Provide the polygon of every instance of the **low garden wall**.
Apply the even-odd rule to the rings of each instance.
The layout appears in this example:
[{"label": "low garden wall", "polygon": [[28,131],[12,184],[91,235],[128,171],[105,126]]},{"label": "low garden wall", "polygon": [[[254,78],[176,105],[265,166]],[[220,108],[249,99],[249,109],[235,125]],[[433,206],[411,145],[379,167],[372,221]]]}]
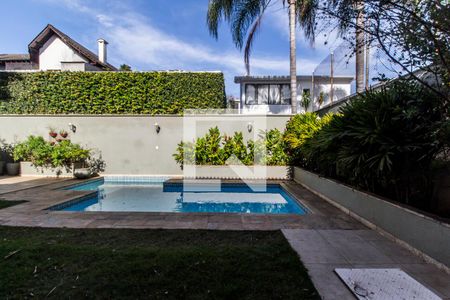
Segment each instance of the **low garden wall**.
[{"label": "low garden wall", "polygon": [[294,167],[294,180],[326,199],[352,214],[362,219],[367,224],[372,227],[378,228],[404,243],[408,246],[418,250],[422,253],[441,264],[448,272],[450,265],[450,225],[431,217],[425,215],[413,210],[379,198],[375,196],[354,189],[348,186],[320,176],[297,167]]},{"label": "low garden wall", "polygon": [[64,168],[53,169],[45,168],[37,168],[32,165],[31,162],[21,162],[20,165],[20,174],[23,176],[36,176],[57,177],[73,177],[72,173],[73,174],[71,169],[67,170]]},{"label": "low garden wall", "polygon": [[[172,156],[175,152],[178,144],[183,138],[183,117],[171,115],[152,116],[144,115],[116,115],[112,116],[104,115],[100,116],[88,115],[0,115],[0,139],[10,143],[24,140],[30,135],[38,135],[48,138],[49,128],[68,131],[70,140],[86,147],[100,150],[106,163],[105,174],[132,175],[182,175],[182,171]],[[195,122],[189,122],[196,125],[196,135],[200,137],[206,134],[211,127],[217,126],[223,133],[231,135],[235,132],[242,132],[245,139],[254,138],[257,128],[249,132],[248,127],[250,122],[256,123],[260,121],[266,125],[267,129],[277,128],[283,130],[290,117],[281,115],[265,116],[233,115],[204,115],[187,118],[195,118]],[[72,132],[70,124],[76,128],[76,132]],[[156,123],[160,128],[160,132],[156,133]]]}]

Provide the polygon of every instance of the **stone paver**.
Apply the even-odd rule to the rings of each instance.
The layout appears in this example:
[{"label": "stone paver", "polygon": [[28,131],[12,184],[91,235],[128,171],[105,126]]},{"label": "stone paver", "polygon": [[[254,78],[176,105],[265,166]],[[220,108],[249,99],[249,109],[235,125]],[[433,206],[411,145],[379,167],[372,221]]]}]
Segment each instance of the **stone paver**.
[{"label": "stone paver", "polygon": [[297,252],[308,271],[315,286],[323,299],[355,299],[348,289],[334,272],[334,268],[400,268],[444,299],[450,298],[450,275],[433,265],[426,262],[408,250],[369,229],[359,230],[337,230],[333,229],[325,230],[303,229],[282,229],[283,233],[293,248]]},{"label": "stone paver", "polygon": [[46,184],[50,184],[56,181],[62,181],[65,179],[47,178],[28,177],[10,176],[0,176],[0,194],[2,194],[34,187],[38,187]]}]

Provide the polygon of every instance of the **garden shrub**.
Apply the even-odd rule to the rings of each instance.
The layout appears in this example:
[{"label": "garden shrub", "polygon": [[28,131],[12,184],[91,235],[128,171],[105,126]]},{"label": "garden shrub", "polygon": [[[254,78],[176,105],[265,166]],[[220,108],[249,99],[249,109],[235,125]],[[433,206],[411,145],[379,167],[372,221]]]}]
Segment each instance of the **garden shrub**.
[{"label": "garden shrub", "polygon": [[[262,164],[269,165],[285,165],[289,159],[284,151],[283,137],[283,133],[277,129],[273,129],[263,133],[260,139],[258,145],[261,141],[265,143],[266,155],[262,155],[262,157],[257,159],[262,161]],[[262,151],[254,151],[258,154],[261,153],[265,153]]]},{"label": "garden shrub", "polygon": [[288,156],[289,162],[293,165],[302,165],[304,162],[303,147],[302,149],[303,144],[322,128],[324,124],[328,124],[334,115],[328,114],[321,118],[315,113],[307,112],[308,113],[294,115],[287,123],[285,131],[283,135],[283,143],[285,152]]},{"label": "garden shrub", "polygon": [[90,150],[82,148],[79,144],[72,143],[70,140],[61,140],[57,142],[51,142],[44,140],[44,138],[40,136],[35,136],[31,135],[24,141],[17,144],[14,148],[13,156],[15,161],[29,161],[36,167],[65,168],[68,170],[71,168],[73,163],[84,162],[90,158]]},{"label": "garden shrub", "polygon": [[182,114],[184,109],[192,109],[225,108],[224,78],[222,73],[193,72],[59,72],[49,72],[24,73],[0,72],[0,114],[153,114]]},{"label": "garden shrub", "polygon": [[249,140],[245,142],[242,132],[235,132],[233,136],[222,135],[217,127],[212,127],[204,137],[197,138],[194,142],[180,142],[173,156],[182,169],[184,164],[209,165],[241,164],[248,165],[258,164],[259,165],[286,165],[287,158],[283,150],[282,133],[277,129],[273,129],[265,132],[261,132],[257,141]]},{"label": "garden shrub", "polygon": [[426,206],[426,200],[431,198],[432,187],[430,171],[432,162],[445,146],[445,131],[448,114],[439,97],[416,84],[400,81],[376,91],[369,91],[357,96],[340,110],[340,115],[334,117],[319,130],[307,135],[305,140],[298,149],[303,156],[302,166],[313,171],[336,178],[366,190],[397,200],[417,206]]}]

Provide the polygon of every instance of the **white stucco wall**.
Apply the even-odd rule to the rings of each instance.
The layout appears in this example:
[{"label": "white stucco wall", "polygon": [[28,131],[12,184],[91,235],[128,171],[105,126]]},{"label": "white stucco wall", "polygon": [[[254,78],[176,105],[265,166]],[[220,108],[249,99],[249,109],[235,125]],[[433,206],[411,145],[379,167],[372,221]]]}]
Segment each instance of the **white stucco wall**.
[{"label": "white stucco wall", "polygon": [[61,71],[85,71],[86,69],[86,63],[82,62],[61,62]]},{"label": "white stucco wall", "polygon": [[54,35],[40,48],[39,53],[39,70],[61,70],[61,62],[87,62],[87,60],[82,57],[73,50],[68,46],[60,39]]},{"label": "white stucco wall", "polygon": [[[69,131],[70,140],[79,143],[87,148],[100,150],[106,163],[106,174],[161,175],[181,175],[182,171],[175,161],[172,155],[176,151],[178,143],[184,138],[184,127],[188,124],[192,126],[192,121],[186,121],[194,119],[195,133],[198,138],[205,135],[211,127],[217,126],[222,133],[230,135],[237,131],[243,133],[244,140],[252,139],[260,133],[256,126],[252,132],[248,132],[248,123],[264,126],[268,129],[276,128],[283,130],[290,116],[273,115],[268,117],[263,115],[250,117],[243,115],[218,115],[173,116],[169,115],[154,116],[140,115],[104,115],[100,116],[92,115],[0,115],[0,128],[1,138],[10,143],[24,140],[30,135],[44,136],[47,140],[49,128],[54,128],[58,131],[64,129]],[[76,126],[75,134],[69,130],[69,123]],[[159,123],[161,131],[157,134],[154,123]]]},{"label": "white stucco wall", "polygon": [[[337,101],[351,94],[351,83],[344,79],[336,78],[334,80],[333,88],[334,90],[333,101]],[[315,102],[314,110],[320,109],[317,102],[320,94],[322,92],[325,94],[324,101],[321,106],[322,107],[327,105],[331,103],[330,93],[331,87],[330,82],[318,82],[315,86],[314,94]]]}]

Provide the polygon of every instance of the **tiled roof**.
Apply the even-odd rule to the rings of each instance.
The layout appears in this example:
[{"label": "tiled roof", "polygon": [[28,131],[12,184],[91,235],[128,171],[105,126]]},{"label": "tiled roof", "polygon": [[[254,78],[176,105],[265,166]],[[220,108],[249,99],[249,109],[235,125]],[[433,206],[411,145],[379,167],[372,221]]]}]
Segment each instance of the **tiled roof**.
[{"label": "tiled roof", "polygon": [[0,61],[29,61],[30,59],[30,55],[28,54],[0,54]]}]

